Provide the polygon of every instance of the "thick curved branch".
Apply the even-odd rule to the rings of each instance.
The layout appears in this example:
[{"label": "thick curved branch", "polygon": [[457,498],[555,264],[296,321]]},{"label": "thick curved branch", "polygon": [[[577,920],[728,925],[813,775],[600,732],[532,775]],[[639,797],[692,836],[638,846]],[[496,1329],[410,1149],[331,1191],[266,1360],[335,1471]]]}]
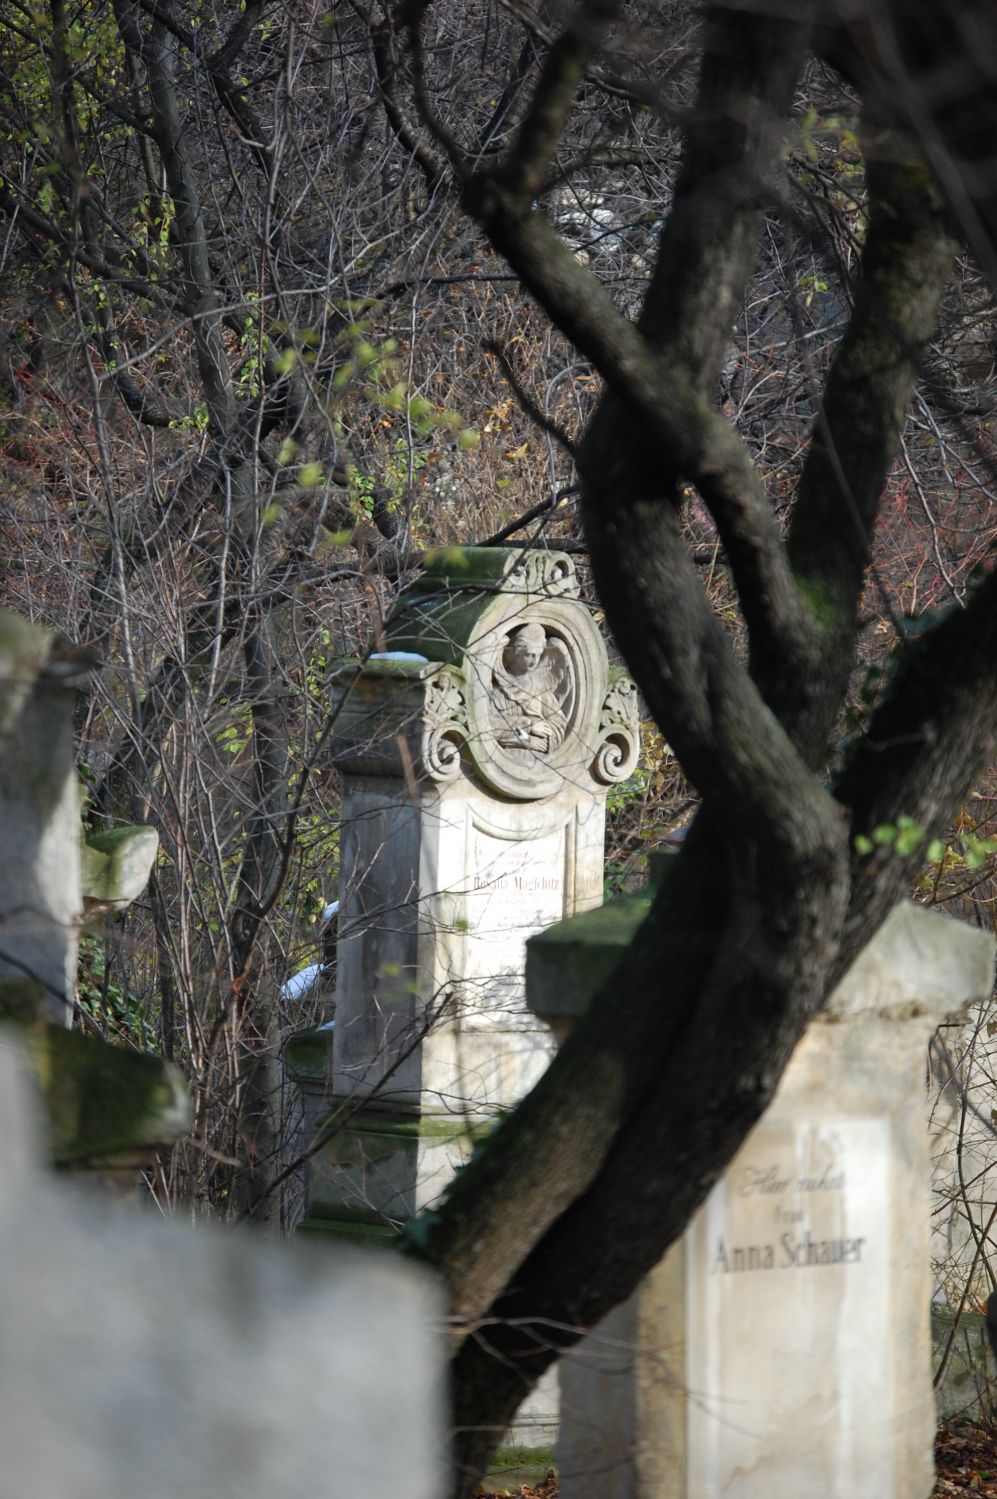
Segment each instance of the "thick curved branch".
[{"label": "thick curved branch", "polygon": [[746,285],[757,251],[762,209],[773,200],[773,180],[795,85],[804,61],[809,34],[805,20],[771,19],[752,9],[716,11],[703,39],[703,62],[697,99],[686,123],[686,145],[672,209],[662,232],[658,256],[638,326],[648,339],[684,369],[699,390],[712,397],[743,301]]},{"label": "thick curved branch", "polygon": [[398,62],[393,44],[394,30],[392,23],[385,20],[371,27],[372,54],[382,102],[389,125],[403,149],[409,154],[421,172],[431,195],[437,190],[444,178],[444,160],[430,149],[420,138],[417,128],[402,104],[398,86]]},{"label": "thick curved branch", "polygon": [[[946,832],[952,812],[967,796],[981,765],[991,762],[997,742],[997,572],[991,572],[979,585],[965,607],[953,606],[932,629],[915,635],[904,644],[887,696],[873,717],[834,794],[850,810],[853,834],[870,836],[880,824],[896,825],[898,817],[910,817],[928,839]],[[877,845],[871,854],[853,853],[852,897],[848,921],[853,927],[869,907],[887,909],[909,886],[923,853],[923,842],[911,858],[902,858],[891,844]]]},{"label": "thick curved branch", "polygon": [[[532,209],[521,217],[495,177],[481,173],[465,187],[465,203],[499,250],[577,349],[593,363],[634,421],[633,453],[643,455],[644,477],[662,503],[679,476],[694,483],[715,515],[741,594],[750,630],[778,639],[792,639],[806,622],[763,487],[749,455],[736,431],[667,357],[658,353],[619,311],[601,282],[579,263],[542,214]],[[618,410],[609,422],[617,446],[620,419]],[[595,459],[587,444],[581,462],[590,466]],[[616,487],[613,505],[623,491]]]},{"label": "thick curved branch", "polygon": [[947,233],[942,196],[920,163],[895,156],[900,148],[894,136],[873,137],[868,169],[870,220],[852,318],[836,354],[825,389],[821,411],[801,480],[788,538],[789,555],[821,637],[813,669],[825,706],[802,732],[813,747],[823,743],[844,692],[851,665],[858,607],[869,561],[871,539],[886,478],[897,453],[919,366],[935,327],[941,297],[951,269],[954,247]]},{"label": "thick curved branch", "polygon": [[618,0],[582,0],[549,50],[543,64],[534,95],[501,172],[505,189],[518,207],[525,208],[542,193],[549,167],[591,61],[620,10]]},{"label": "thick curved branch", "polygon": [[432,104],[425,69],[425,57],[420,25],[433,0],[402,0],[398,14],[399,22],[407,30],[408,48],[411,65],[411,88],[417,111],[424,124],[443,151],[457,178],[461,179],[466,175],[467,167],[466,153],[450,130],[444,125]]},{"label": "thick curved branch", "polygon": [[[649,508],[656,490],[663,505],[680,477],[695,483],[715,518],[737,583],[755,656],[763,660],[806,654],[808,622],[766,494],[740,437],[709,403],[753,257],[766,176],[775,163],[781,123],[804,52],[807,28],[724,12],[710,28],[700,96],[690,129],[690,168],[683,170],[646,306],[637,329],[620,313],[602,285],[576,258],[524,196],[535,184],[520,160],[528,140],[544,163],[556,145],[552,132],[567,109],[573,77],[566,62],[559,78],[558,113],[553,107],[527,121],[514,150],[514,161],[499,171],[479,174],[466,183],[463,202],[575,347],[592,359],[616,398],[595,421],[582,463],[598,470],[599,431],[605,427],[615,446],[624,411],[632,421],[634,473],[625,480],[610,452],[615,489],[607,509],[626,504],[627,485],[634,482]],[[576,40],[564,53],[578,67]]]}]

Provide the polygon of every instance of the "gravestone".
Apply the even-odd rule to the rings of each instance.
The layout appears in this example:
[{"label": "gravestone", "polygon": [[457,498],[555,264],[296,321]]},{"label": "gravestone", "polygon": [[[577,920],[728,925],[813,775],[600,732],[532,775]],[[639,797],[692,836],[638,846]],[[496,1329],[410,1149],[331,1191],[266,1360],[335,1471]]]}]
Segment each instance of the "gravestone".
[{"label": "gravestone", "polygon": [[[772,1103],[682,1237],[632,1298],[562,1360],[559,1465],[563,1499],[796,1499],[801,1492],[832,1499],[927,1499],[933,1484],[932,1449],[935,1421],[931,1374],[928,1133],[925,1076],[929,1036],[942,1019],[990,993],[994,940],[939,915],[904,904],[894,911],[798,1045]],[[564,1034],[644,914],[647,895],[552,929],[529,944],[529,1002]]]},{"label": "gravestone", "polygon": [[53,1157],[61,1166],[87,1172],[119,1190],[134,1190],[156,1151],[189,1128],[191,1113],[187,1088],[178,1070],[151,1055],[136,1053],[70,1029],[73,1014],[79,932],[83,922],[126,907],[143,891],[158,849],[158,835],[152,827],[119,827],[84,835],[74,757],[72,721],[76,690],[86,683],[96,659],[51,630],[33,624],[10,611],[0,609],[0,824],[5,836],[0,867],[0,1018],[30,1027],[26,1044],[49,1107],[49,1139]]},{"label": "gravestone", "polygon": [[31,623],[12,611],[0,609],[0,825],[4,833],[4,857],[0,863],[0,1017],[23,1021],[42,1018],[66,1028],[72,1024],[79,931],[83,919],[126,908],[146,886],[158,848],[158,835],[152,827],[120,827],[93,834],[84,842],[80,811],[81,794],[74,765],[73,714],[76,691],[87,683],[97,659],[52,630]]},{"label": "gravestone", "polygon": [[16,1031],[0,1026],[0,1411],[1,1493],[16,1499],[174,1499],[178,1495],[231,1499],[298,1499],[307,1494],[363,1495],[365,1499],[436,1499],[447,1490],[442,1457],[442,1371],[439,1298],[429,1279],[407,1264],[338,1248],[320,1255],[307,1245],[273,1246],[246,1231],[193,1228],[120,1204],[110,1216],[105,1203],[44,1174],[37,1163],[31,1087]]},{"label": "gravestone", "polygon": [[[303,1094],[309,1131],[327,1139],[310,1163],[303,1231],[361,1240],[388,1238],[440,1193],[499,1111],[514,1105],[542,1074],[552,1051],[551,1034],[524,1004],[525,941],[531,934],[602,901],[606,796],[633,772],[639,747],[636,691],[627,675],[609,667],[601,636],[581,598],[573,564],[564,554],[502,549],[454,549],[430,561],[389,618],[380,652],[337,669],[332,681],[333,755],[342,773],[341,876],[334,1029],[292,1037],[284,1056]],[[512,1440],[533,1450],[551,1446],[556,1419],[556,1393],[550,1380],[518,1421]]]},{"label": "gravestone", "polygon": [[73,1012],[79,920],[82,912],[79,797],[73,759],[72,714],[75,688],[85,682],[93,661],[50,631],[6,610],[0,611],[0,823],[4,831],[4,857],[0,862],[0,1017],[25,1020],[42,1016],[58,1025],[70,1026]]},{"label": "gravestone", "polygon": [[401,598],[386,627],[385,650],[336,670],[332,681],[333,755],[342,773],[341,871],[335,1029],[291,1042],[288,1064],[318,1107],[344,1123],[313,1162],[305,1227],[352,1237],[389,1235],[439,1193],[495,1113],[516,1103],[539,1077],[551,1054],[549,1032],[525,1007],[525,941],[534,932],[602,901],[606,794],[635,768],[638,742],[636,694],[628,676],[609,668],[602,639],[582,601],[571,558],[560,553],[461,548],[438,556]]}]

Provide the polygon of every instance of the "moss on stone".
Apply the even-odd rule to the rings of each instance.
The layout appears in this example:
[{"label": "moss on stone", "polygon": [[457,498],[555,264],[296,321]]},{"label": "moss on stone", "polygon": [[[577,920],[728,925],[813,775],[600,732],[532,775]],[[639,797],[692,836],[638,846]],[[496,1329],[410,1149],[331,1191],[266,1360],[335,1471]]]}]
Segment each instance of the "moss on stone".
[{"label": "moss on stone", "polygon": [[621,897],[601,907],[569,918],[548,928],[527,942],[527,990],[531,1009],[543,1019],[582,1014],[598,990],[613,972],[651,908],[652,896],[649,891]]},{"label": "moss on stone", "polygon": [[7,1021],[19,1024],[30,1024],[39,1018],[42,1012],[44,1000],[44,989],[39,981],[23,976],[8,976],[0,976],[0,1021]]},{"label": "moss on stone", "polygon": [[54,1161],[63,1165],[102,1161],[121,1153],[150,1150],[172,1141],[189,1126],[189,1103],[180,1073],[158,1058],[112,1046],[99,1039],[51,1025],[42,1025],[29,1032],[29,1052],[44,1093],[48,1113]]},{"label": "moss on stone", "polygon": [[125,906],[136,898],[147,882],[158,847],[158,835],[154,827],[126,826],[96,832],[87,837],[81,848],[81,880],[83,893],[88,901],[110,907]]},{"label": "moss on stone", "polygon": [[344,1217],[326,1218],[313,1214],[305,1218],[298,1226],[296,1232],[303,1236],[370,1247],[393,1248],[399,1237],[399,1231],[382,1222],[376,1223],[351,1220]]},{"label": "moss on stone", "polygon": [[351,1107],[351,1099],[345,1097],[339,1100],[330,1098],[330,1113],[318,1121],[317,1134],[326,1126],[336,1126],[338,1134],[361,1135],[366,1141],[373,1136],[391,1142],[394,1149],[399,1142],[433,1140],[440,1141],[463,1140],[473,1144],[486,1137],[494,1129],[494,1119],[472,1122],[459,1116],[454,1118],[426,1115],[392,1113],[372,1107],[358,1110],[337,1126],[337,1121],[343,1120],[342,1109]]},{"label": "moss on stone", "polygon": [[322,1080],[328,1073],[333,1031],[320,1027],[311,1027],[294,1033],[284,1042],[283,1057],[286,1070],[292,1077],[303,1080]]}]

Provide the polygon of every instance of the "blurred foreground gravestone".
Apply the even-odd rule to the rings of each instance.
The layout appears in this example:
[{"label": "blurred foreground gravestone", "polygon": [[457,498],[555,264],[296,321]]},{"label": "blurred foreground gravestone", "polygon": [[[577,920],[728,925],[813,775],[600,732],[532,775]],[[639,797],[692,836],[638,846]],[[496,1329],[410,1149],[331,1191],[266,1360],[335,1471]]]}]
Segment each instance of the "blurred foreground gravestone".
[{"label": "blurred foreground gravestone", "polygon": [[[990,995],[995,948],[991,936],[905,903],[895,909],[797,1046],[774,1100],[682,1237],[632,1297],[561,1361],[560,1481],[563,1499],[796,1499],[927,1499],[933,1487],[934,1408],[930,1343],[929,1148],[925,1079],[929,1036],[943,1019]],[[528,944],[528,1002],[563,1036],[645,914],[650,897],[641,895],[551,929]]]},{"label": "blurred foreground gravestone", "polygon": [[[637,693],[626,673],[609,667],[602,638],[582,600],[571,559],[560,553],[497,549],[452,549],[427,565],[387,620],[383,652],[340,667],[332,677],[333,756],[342,773],[341,872],[335,1027],[293,1037],[286,1050],[287,1066],[304,1094],[311,1132],[328,1132],[327,1141],[311,1162],[304,1230],[361,1241],[392,1238],[408,1219],[437,1197],[499,1112],[514,1105],[536,1081],[551,1057],[551,1035],[524,1004],[525,941],[532,933],[602,902],[606,796],[634,770],[638,749]],[[515,1441],[540,1448],[552,1442],[555,1406],[548,1391],[521,1416]]]},{"label": "blurred foreground gravestone", "polygon": [[201,1499],[293,1499],[325,1493],[374,1499],[438,1499],[446,1488],[442,1465],[442,1366],[434,1323],[440,1309],[432,1287],[420,1273],[385,1256],[261,1244],[248,1234],[188,1228],[121,1205],[109,1218],[105,1205],[43,1173],[35,1158],[31,1091],[16,1031],[0,1027],[0,1492],[11,1499]]},{"label": "blurred foreground gravestone", "polygon": [[0,827],[3,833],[3,858],[0,862],[0,1018],[24,1026],[26,1048],[48,1104],[50,1153],[59,1165],[100,1175],[107,1184],[134,1189],[139,1168],[190,1126],[190,1103],[179,1071],[150,1054],[140,1054],[72,1030],[79,932],[84,921],[125,908],[145,888],[158,847],[158,835],[152,827],[118,827],[83,836],[72,729],[75,694],[88,680],[96,659],[54,632],[0,609]]}]

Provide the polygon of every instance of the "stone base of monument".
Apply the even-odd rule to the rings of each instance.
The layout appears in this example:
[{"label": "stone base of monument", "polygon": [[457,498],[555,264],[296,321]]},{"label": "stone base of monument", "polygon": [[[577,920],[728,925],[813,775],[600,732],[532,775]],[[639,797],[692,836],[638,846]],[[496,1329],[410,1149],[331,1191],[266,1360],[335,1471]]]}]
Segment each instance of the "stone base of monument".
[{"label": "stone base of monument", "polygon": [[322,1026],[290,1036],[284,1048],[284,1069],[300,1100],[302,1115],[297,1137],[310,1143],[311,1153],[305,1167],[305,1216],[298,1231],[363,1242],[391,1241],[413,1215],[433,1203],[479,1141],[492,1128],[493,1119],[454,1113],[431,1113],[379,1105],[376,1099],[339,1097],[333,1092],[333,1032]]},{"label": "stone base of monument", "polygon": [[[562,1499],[797,1499],[802,1492],[828,1499],[926,1499],[932,1489],[935,1410],[931,1376],[928,1136],[925,1085],[928,1037],[941,1020],[989,994],[993,973],[993,938],[906,904],[895,910],[799,1044],[771,1105],[685,1233],[633,1297],[562,1361],[559,1462]],[[533,1009],[563,1030],[570,1027],[563,973],[567,939],[584,948],[584,917],[534,939],[529,948],[528,997]],[[633,926],[634,910],[622,903],[621,924]],[[611,907],[600,918],[612,925]]]},{"label": "stone base of monument", "polygon": [[[390,1246],[407,1220],[437,1197],[494,1121],[447,1115],[430,1116],[357,1106],[347,1099],[336,1102],[330,1094],[332,1033],[319,1027],[290,1037],[284,1050],[286,1073],[297,1089],[303,1110],[302,1140],[327,1139],[310,1158],[305,1169],[305,1215],[297,1226],[298,1234],[331,1242]],[[494,1458],[495,1474],[509,1479],[500,1486],[509,1488],[545,1472],[552,1466],[558,1431],[558,1374],[553,1368],[524,1403]]]}]

